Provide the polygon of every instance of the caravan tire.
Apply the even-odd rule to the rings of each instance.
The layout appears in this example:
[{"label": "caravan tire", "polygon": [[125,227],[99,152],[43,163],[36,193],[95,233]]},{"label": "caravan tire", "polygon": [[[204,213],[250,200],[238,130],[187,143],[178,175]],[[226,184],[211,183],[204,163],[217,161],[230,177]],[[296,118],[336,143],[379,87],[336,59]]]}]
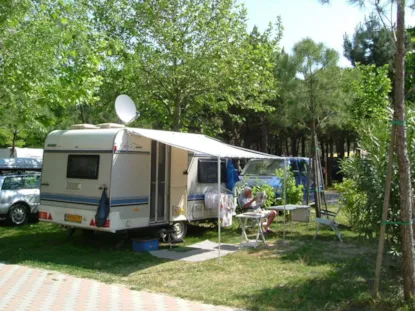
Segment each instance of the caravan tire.
[{"label": "caravan tire", "polygon": [[188,223],[186,222],[177,222],[173,224],[174,233],[171,233],[171,239],[174,241],[182,241],[186,235],[187,231]]}]

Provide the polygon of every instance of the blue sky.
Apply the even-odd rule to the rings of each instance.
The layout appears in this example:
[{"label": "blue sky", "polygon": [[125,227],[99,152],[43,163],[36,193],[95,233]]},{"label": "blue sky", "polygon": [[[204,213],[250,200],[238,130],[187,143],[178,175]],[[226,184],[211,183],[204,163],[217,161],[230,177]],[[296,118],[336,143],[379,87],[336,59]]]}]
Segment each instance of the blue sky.
[{"label": "blue sky", "polygon": [[[339,52],[341,56],[339,64],[342,66],[350,66],[348,60],[342,56],[343,52],[343,35],[347,33],[352,36],[356,26],[359,22],[364,21],[364,17],[371,12],[367,9],[363,9],[347,4],[347,0],[333,0],[330,5],[321,5],[318,0],[239,0],[244,4],[248,11],[248,25],[249,31],[256,24],[261,31],[265,29],[269,22],[275,22],[277,15],[281,16],[284,29],[284,33],[281,45],[287,52],[291,53],[292,48],[295,43],[306,37],[310,37],[317,42],[322,42],[327,46],[335,49]],[[415,25],[415,14],[409,11],[406,17],[407,25]]]}]

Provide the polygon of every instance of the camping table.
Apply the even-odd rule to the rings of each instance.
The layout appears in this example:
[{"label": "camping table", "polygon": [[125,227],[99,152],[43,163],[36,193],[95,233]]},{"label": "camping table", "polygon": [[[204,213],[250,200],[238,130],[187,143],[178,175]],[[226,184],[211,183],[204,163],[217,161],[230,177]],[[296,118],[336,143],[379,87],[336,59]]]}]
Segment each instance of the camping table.
[{"label": "camping table", "polygon": [[[293,224],[292,216],[292,212],[296,210],[305,209],[307,209],[309,213],[310,210],[310,206],[308,205],[301,205],[291,204],[287,204],[285,205],[281,205],[268,207],[265,209],[279,211],[284,211],[284,229],[283,240],[285,241],[286,228],[285,227],[286,223],[285,218],[285,213],[286,211],[290,212],[290,218],[291,232],[292,230],[292,222]],[[307,220],[303,220],[309,222],[309,217]]]},{"label": "camping table", "polygon": [[249,240],[246,233],[246,224],[248,219],[254,220],[257,226],[258,226],[258,230],[255,242],[255,248],[258,244],[260,236],[261,237],[264,244],[266,243],[262,228],[262,222],[265,217],[266,219],[266,215],[262,213],[252,212],[249,212],[245,213],[236,215],[240,223],[242,232],[241,237],[240,247],[242,246],[242,242],[245,241],[249,241]]}]

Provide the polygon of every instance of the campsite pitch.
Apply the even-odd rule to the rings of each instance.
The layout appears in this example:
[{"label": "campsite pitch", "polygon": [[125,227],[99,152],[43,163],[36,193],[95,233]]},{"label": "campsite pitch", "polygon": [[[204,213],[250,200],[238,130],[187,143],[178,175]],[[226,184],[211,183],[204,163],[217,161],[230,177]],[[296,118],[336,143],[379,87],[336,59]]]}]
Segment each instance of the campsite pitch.
[{"label": "campsite pitch", "polygon": [[[376,241],[365,240],[346,228],[341,228],[345,243],[339,243],[333,232],[327,229],[322,230],[317,239],[312,240],[315,230],[314,225],[295,224],[292,233],[288,231],[286,244],[281,243],[281,235],[271,234],[267,236],[268,246],[241,250],[223,257],[221,261],[215,260],[208,260],[200,262],[190,262],[157,258],[148,253],[137,253],[133,251],[131,243],[124,243],[121,248],[116,248],[120,238],[112,234],[97,234],[87,239],[77,231],[71,238],[67,238],[67,230],[52,224],[40,223],[21,227],[0,226],[0,262],[12,265],[21,265],[50,270],[85,279],[91,279],[104,283],[114,285],[119,284],[138,291],[161,293],[181,298],[211,304],[251,310],[398,310],[412,310],[403,304],[401,288],[402,276],[400,259],[386,256],[382,272],[381,299],[373,299],[370,292],[373,282],[377,245]],[[188,252],[187,246],[208,240],[212,242],[217,242],[217,230],[212,227],[193,226],[189,228],[185,246],[176,246],[183,253]],[[222,242],[228,244],[237,244],[240,240],[240,230],[235,226],[222,230]],[[281,223],[273,224],[274,231],[281,230]],[[161,245],[167,249],[169,245]]]}]

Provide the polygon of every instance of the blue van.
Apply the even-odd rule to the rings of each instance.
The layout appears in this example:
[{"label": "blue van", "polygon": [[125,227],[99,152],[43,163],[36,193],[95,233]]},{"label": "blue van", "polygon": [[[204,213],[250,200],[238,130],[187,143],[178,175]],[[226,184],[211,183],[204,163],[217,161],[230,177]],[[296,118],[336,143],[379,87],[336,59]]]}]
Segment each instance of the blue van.
[{"label": "blue van", "polygon": [[[264,183],[268,184],[275,188],[280,188],[281,182],[279,178],[275,176],[275,171],[278,169],[284,169],[284,158],[279,159],[252,159],[248,161],[240,175],[240,180],[237,184],[241,185],[243,181],[247,182],[250,187],[252,187],[257,184],[261,185]],[[303,157],[286,157],[286,162],[290,169],[294,174],[296,181],[296,185],[304,185],[304,202],[306,199],[307,192],[308,174],[309,158]],[[278,198],[280,196],[279,192],[276,190]]]}]

